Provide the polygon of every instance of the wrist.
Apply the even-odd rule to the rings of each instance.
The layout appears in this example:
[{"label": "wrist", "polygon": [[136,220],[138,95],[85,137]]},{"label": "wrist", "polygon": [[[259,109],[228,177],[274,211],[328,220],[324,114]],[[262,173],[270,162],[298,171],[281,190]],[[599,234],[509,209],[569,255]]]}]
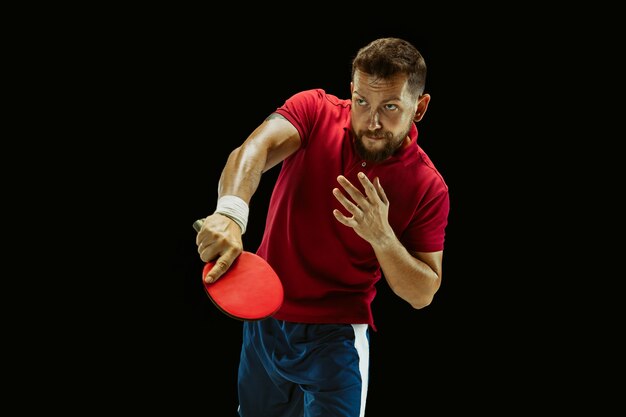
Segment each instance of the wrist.
[{"label": "wrist", "polygon": [[246,230],[249,212],[248,204],[242,199],[240,197],[232,195],[227,195],[219,198],[215,212],[223,215],[234,221],[241,229],[241,233],[244,234]]}]

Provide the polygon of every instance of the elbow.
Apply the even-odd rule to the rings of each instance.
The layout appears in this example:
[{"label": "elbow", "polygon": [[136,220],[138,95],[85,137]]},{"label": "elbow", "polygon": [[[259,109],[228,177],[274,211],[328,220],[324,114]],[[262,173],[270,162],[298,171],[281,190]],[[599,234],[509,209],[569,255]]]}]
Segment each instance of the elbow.
[{"label": "elbow", "polygon": [[430,305],[432,302],[434,298],[434,294],[430,296],[427,296],[419,297],[419,299],[413,300],[409,303],[414,309],[419,310],[424,308]]},{"label": "elbow", "polygon": [[437,292],[440,286],[440,279],[437,279],[433,284],[433,285],[429,291],[424,291],[419,293],[419,294],[409,301],[410,305],[415,309],[419,310],[424,308],[428,306],[432,303]]}]

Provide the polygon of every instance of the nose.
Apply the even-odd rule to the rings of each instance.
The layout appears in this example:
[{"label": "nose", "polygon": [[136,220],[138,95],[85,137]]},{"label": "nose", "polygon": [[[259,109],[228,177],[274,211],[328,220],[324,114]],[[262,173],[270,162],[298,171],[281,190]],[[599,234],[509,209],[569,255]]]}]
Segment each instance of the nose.
[{"label": "nose", "polygon": [[379,116],[377,111],[373,111],[370,115],[368,128],[371,132],[372,131],[379,129],[381,127],[379,121]]}]

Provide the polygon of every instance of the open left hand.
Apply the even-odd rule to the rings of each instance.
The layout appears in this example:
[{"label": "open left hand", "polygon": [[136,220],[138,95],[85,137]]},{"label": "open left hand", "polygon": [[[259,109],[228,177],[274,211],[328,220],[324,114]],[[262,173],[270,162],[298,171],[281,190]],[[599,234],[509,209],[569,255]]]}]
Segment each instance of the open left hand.
[{"label": "open left hand", "polygon": [[352,216],[348,217],[338,210],[333,211],[334,216],[340,223],[353,228],[358,235],[370,243],[373,244],[394,235],[394,233],[388,221],[388,216],[389,202],[377,176],[374,180],[373,184],[364,173],[360,172],[358,175],[359,180],[363,186],[365,192],[365,196],[351,183],[344,176],[340,175],[337,179],[339,183],[353,200],[348,199],[338,188],[333,188],[333,194],[342,205]]}]

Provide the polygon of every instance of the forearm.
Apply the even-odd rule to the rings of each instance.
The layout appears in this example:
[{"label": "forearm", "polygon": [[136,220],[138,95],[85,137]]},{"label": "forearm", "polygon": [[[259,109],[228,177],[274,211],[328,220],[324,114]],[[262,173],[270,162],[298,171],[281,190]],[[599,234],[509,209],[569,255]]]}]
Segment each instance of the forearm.
[{"label": "forearm", "polygon": [[196,240],[201,258],[204,262],[215,260],[215,264],[207,274],[205,278],[207,283],[215,282],[232,264],[242,251],[243,247],[241,236],[245,233],[248,215],[247,205],[258,186],[265,165],[266,153],[260,149],[255,149],[245,143],[243,145],[231,152],[220,177],[218,188],[218,194],[219,198],[215,212],[205,218],[199,231]]},{"label": "forearm", "polygon": [[267,157],[267,153],[261,149],[256,149],[255,145],[245,144],[231,152],[220,177],[218,188],[218,197],[229,195],[236,195],[249,204],[251,199],[259,184],[266,164]]},{"label": "forearm", "polygon": [[394,235],[373,246],[375,253],[380,264],[384,276],[388,284],[394,293],[417,309],[423,308],[430,304],[440,285],[441,277],[426,263],[411,255],[401,243]]},{"label": "forearm", "polygon": [[275,166],[297,150],[300,145],[300,138],[298,132],[293,125],[278,114],[272,114],[254,131],[242,145],[231,152],[221,175],[218,187],[218,196],[233,195],[238,196],[248,204],[258,187],[263,173]]},{"label": "forearm", "polygon": [[207,282],[215,282],[230,266],[243,250],[242,235],[246,229],[248,217],[248,206],[253,195],[258,187],[263,173],[283,160],[299,148],[300,140],[297,129],[281,116],[271,115],[250,135],[242,145],[231,152],[222,171],[218,186],[218,200],[215,212],[205,218],[196,240],[201,258],[205,262],[216,259],[215,265],[207,275]]}]

